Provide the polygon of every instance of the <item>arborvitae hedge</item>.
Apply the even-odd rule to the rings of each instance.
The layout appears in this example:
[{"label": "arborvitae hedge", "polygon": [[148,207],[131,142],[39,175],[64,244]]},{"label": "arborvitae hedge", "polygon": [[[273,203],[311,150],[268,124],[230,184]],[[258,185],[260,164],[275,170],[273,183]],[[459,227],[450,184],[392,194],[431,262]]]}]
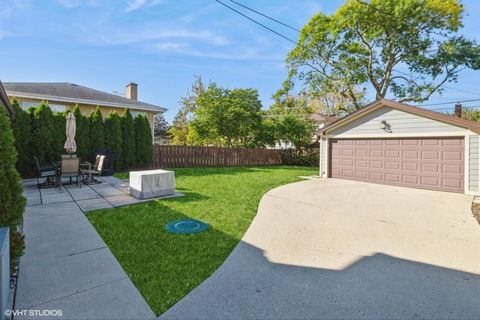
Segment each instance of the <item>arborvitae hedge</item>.
[{"label": "arborvitae hedge", "polygon": [[122,135],[121,120],[117,113],[112,111],[105,119],[105,145],[107,149],[111,150],[113,155],[114,169],[118,170],[123,167],[122,144]]},{"label": "arborvitae hedge", "polygon": [[56,137],[55,139],[54,118],[54,114],[47,104],[42,102],[34,111],[34,120],[32,124],[32,143],[31,143],[33,155],[34,155],[46,162],[52,162],[58,160],[55,145]]},{"label": "arborvitae hedge", "polygon": [[15,112],[15,116],[11,123],[11,126],[14,134],[15,142],[15,147],[18,152],[17,162],[16,167],[18,171],[25,174],[25,176],[33,176],[36,172],[35,165],[31,156],[31,117],[29,113],[24,111],[21,109],[17,100],[13,100],[12,105]]},{"label": "arborvitae hedge", "polygon": [[90,125],[88,119],[81,113],[80,108],[76,106],[73,112],[76,119],[76,133],[75,140],[77,148],[77,155],[82,159],[92,161],[89,157],[91,155],[90,144]]},{"label": "arborvitae hedge", "polygon": [[127,107],[124,114],[121,118],[122,126],[122,140],[123,164],[125,168],[131,168],[136,166],[136,155],[135,136],[134,121],[130,112]]},{"label": "arborvitae hedge", "polygon": [[14,139],[9,120],[3,108],[1,108],[0,113],[0,225],[9,227],[10,231],[10,243],[11,265],[14,266],[24,250],[24,240],[22,234],[17,230],[17,226],[21,223],[25,204],[25,200],[22,195],[22,188],[19,181],[20,177],[15,167],[17,156],[14,143]]},{"label": "arborvitae hedge", "polygon": [[[103,121],[99,107],[88,117],[84,116],[77,106],[73,111],[76,118],[76,133],[77,155],[83,160],[94,161],[95,151],[105,148],[111,150],[114,163],[114,170],[118,171],[123,169],[140,168],[145,168],[150,166],[152,158],[152,137],[150,124],[145,116],[138,116],[135,121],[127,108],[122,117],[113,112]],[[61,113],[53,113],[46,103],[42,103],[37,107],[25,111],[20,108],[17,102],[12,102],[16,111],[16,116],[12,123],[18,154],[17,169],[24,178],[31,177],[38,175],[37,169],[31,157],[36,155],[42,163],[49,163],[60,160],[61,154],[65,154],[64,145],[66,139],[65,126],[67,112]]]},{"label": "arborvitae hedge", "polygon": [[89,119],[89,123],[90,127],[89,132],[90,141],[89,146],[90,154],[89,158],[93,159],[95,155],[95,152],[105,147],[104,130],[104,123],[101,111],[97,105],[97,108],[90,114]]}]

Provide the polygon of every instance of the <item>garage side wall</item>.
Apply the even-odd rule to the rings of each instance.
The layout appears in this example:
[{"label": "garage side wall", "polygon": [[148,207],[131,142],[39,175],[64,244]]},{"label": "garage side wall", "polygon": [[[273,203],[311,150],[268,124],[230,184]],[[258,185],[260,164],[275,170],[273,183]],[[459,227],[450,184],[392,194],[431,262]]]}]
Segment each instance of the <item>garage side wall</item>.
[{"label": "garage side wall", "polygon": [[480,164],[479,157],[480,150],[479,143],[480,140],[478,135],[470,135],[468,141],[469,139],[468,166],[468,188],[470,192],[479,192],[479,176],[480,172],[479,167]]},{"label": "garage side wall", "polygon": [[326,178],[328,173],[328,139],[324,137],[322,137],[319,141],[320,144],[319,149],[319,154],[320,158],[319,161],[319,165],[320,169],[319,176],[323,178]]}]

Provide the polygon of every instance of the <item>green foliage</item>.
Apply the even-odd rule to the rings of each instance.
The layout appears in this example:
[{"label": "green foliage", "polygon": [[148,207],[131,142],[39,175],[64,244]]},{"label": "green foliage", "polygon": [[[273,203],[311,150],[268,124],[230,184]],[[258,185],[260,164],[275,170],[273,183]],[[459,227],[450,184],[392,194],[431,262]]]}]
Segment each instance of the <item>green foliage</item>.
[{"label": "green foliage", "polygon": [[65,153],[65,149],[64,147],[66,139],[66,113],[61,112],[63,113],[54,113],[54,134],[53,138],[54,142],[54,151],[55,159],[58,159],[59,155]]},{"label": "green foliage", "polygon": [[[139,116],[138,125],[134,125],[134,120],[128,110],[122,118],[112,111],[104,121],[99,107],[88,117],[84,116],[77,105],[73,111],[76,119],[76,134],[75,139],[77,146],[77,155],[83,160],[93,161],[95,153],[98,149],[108,148],[112,153],[115,169],[139,167],[149,167],[152,160],[152,137],[150,124],[146,116]],[[17,169],[24,178],[37,176],[38,172],[31,156],[37,156],[41,163],[50,163],[58,160],[65,151],[64,146],[66,139],[66,116],[68,112],[62,113],[53,113],[46,103],[41,103],[35,108],[31,107],[28,111],[22,110],[16,100],[12,102],[16,115],[12,122],[12,127],[15,138],[15,144],[18,154]],[[127,148],[127,152],[123,153],[123,148]],[[125,163],[126,158],[129,162]]]},{"label": "green foliage", "polygon": [[138,115],[134,120],[136,148],[136,166],[144,168],[151,166],[152,156],[152,136],[149,122],[147,117],[142,115]]},{"label": "green foliage", "polygon": [[89,160],[93,160],[89,158],[92,152],[90,148],[90,127],[88,118],[84,116],[80,110],[78,104],[74,109],[73,113],[76,119],[76,133],[75,140],[77,148],[77,155],[82,159]]},{"label": "green foliage", "polygon": [[18,153],[18,157],[16,167],[18,171],[25,177],[30,177],[36,174],[35,166],[31,154],[32,143],[31,124],[31,119],[30,114],[22,109],[19,105],[18,101],[13,99],[12,104],[15,114],[14,120],[12,118],[11,126],[15,140],[15,147]]},{"label": "green foliage", "polygon": [[25,200],[22,194],[23,190],[19,181],[20,177],[15,167],[17,157],[17,153],[15,149],[14,139],[8,118],[3,108],[1,108],[0,113],[0,225],[10,228],[10,242],[11,264],[14,266],[23,252],[24,248],[24,244],[23,237],[16,227],[22,222],[22,218],[25,205]]},{"label": "green foliage", "polygon": [[89,121],[89,149],[91,154],[90,158],[94,158],[96,151],[97,151],[105,147],[104,128],[104,123],[100,107],[97,106],[95,110],[91,113],[88,119]]},{"label": "green foliage", "polygon": [[169,132],[168,134],[169,127],[168,123],[162,113],[159,113],[154,116],[153,121],[153,125],[154,137],[155,143],[163,144],[167,144],[169,140]]},{"label": "green foliage", "polygon": [[133,168],[136,163],[136,154],[135,156],[136,149],[134,121],[130,111],[127,107],[125,110],[124,114],[121,118],[122,132],[122,140],[123,164],[125,168]]},{"label": "green foliage", "polygon": [[172,125],[168,130],[168,134],[170,138],[170,143],[176,145],[196,144],[198,141],[198,134],[191,132],[191,121],[194,117],[194,113],[198,107],[198,103],[197,101],[200,95],[207,89],[201,77],[202,76],[194,76],[195,80],[186,96],[181,98],[181,107],[174,119]]},{"label": "green foliage", "polygon": [[255,146],[258,142],[258,137],[261,136],[262,126],[262,120],[261,103],[259,99],[257,90],[253,89],[235,89],[231,90],[218,87],[215,83],[211,83],[205,91],[201,93],[196,101],[197,105],[195,112],[195,117],[192,121],[192,129],[194,130],[196,143],[230,147],[237,146]]},{"label": "green foliage", "polygon": [[[293,86],[295,79],[303,80],[307,91],[314,93],[327,92],[340,85],[340,94],[350,100],[357,109],[362,106],[355,91],[356,88],[371,87],[376,94],[377,99],[392,94],[401,101],[413,101],[420,102],[426,100],[435,92],[441,92],[443,83],[456,81],[459,71],[464,68],[480,69],[480,47],[473,41],[468,40],[457,33],[462,26],[463,6],[458,0],[372,0],[368,2],[353,0],[349,0],[333,14],[318,13],[302,28],[297,47],[288,54],[287,61],[289,76],[284,85],[284,92],[288,92]],[[401,66],[407,73],[397,71]]]},{"label": "green foliage", "polygon": [[114,169],[117,170],[123,167],[122,146],[122,135],[121,120],[117,113],[112,111],[105,120],[105,128],[104,132],[105,136],[105,147],[112,151],[113,159]]},{"label": "green foliage", "polygon": [[265,126],[269,129],[275,143],[292,143],[295,147],[300,148],[307,146],[311,144],[315,125],[310,116],[312,110],[308,106],[305,97],[294,97],[290,96],[284,99],[278,99],[275,103],[266,113]]},{"label": "green foliage", "polygon": [[54,114],[46,103],[42,102],[34,111],[34,120],[32,123],[32,151],[31,155],[34,155],[48,163],[58,160],[55,145],[56,140],[55,135],[55,121]]},{"label": "green foliage", "polygon": [[473,121],[480,122],[480,110],[469,108],[463,108],[462,111],[462,118]]}]

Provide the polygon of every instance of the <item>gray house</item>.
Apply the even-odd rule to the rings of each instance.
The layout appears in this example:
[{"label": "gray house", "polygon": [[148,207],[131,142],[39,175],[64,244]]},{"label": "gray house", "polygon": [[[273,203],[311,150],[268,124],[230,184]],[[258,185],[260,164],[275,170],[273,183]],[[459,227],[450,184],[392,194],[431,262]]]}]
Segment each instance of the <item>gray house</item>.
[{"label": "gray house", "polygon": [[[479,143],[480,123],[475,122],[389,100],[381,99],[318,130],[320,145],[320,177],[325,178],[338,178],[409,187],[473,194],[479,194],[479,175],[480,171],[479,152]],[[456,110],[456,114],[461,114],[461,110]]]}]

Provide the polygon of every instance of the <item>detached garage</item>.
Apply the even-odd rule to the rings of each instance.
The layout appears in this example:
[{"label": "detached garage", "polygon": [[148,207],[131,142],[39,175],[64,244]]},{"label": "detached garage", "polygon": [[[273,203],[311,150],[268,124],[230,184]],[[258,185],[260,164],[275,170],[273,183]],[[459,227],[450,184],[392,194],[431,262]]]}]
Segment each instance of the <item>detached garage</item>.
[{"label": "detached garage", "polygon": [[409,187],[473,194],[479,193],[479,174],[480,170],[479,153],[479,143],[480,123],[465,120],[455,116],[451,116],[385,99],[381,99],[318,130],[320,137],[320,176],[324,178],[338,178]]}]

